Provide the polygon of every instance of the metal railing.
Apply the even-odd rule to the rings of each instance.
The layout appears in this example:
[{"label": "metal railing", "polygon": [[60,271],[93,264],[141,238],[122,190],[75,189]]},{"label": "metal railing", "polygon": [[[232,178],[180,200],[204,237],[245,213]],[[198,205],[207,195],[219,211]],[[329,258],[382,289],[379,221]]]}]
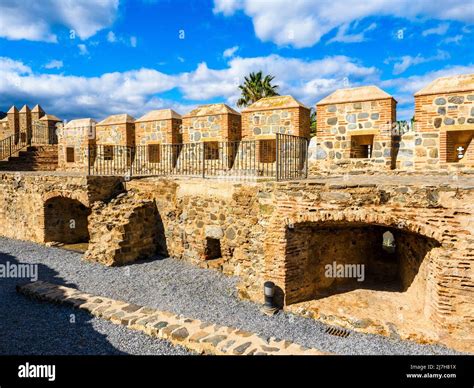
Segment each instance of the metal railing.
[{"label": "metal railing", "polygon": [[31,125],[30,130],[15,133],[5,138],[0,140],[0,161],[9,158],[27,146],[36,145],[58,144],[58,139],[56,129],[40,122],[36,122]]},{"label": "metal railing", "polygon": [[306,138],[288,135],[277,134],[274,139],[192,143],[176,144],[159,144],[139,145],[134,147],[110,145],[90,145],[88,149],[88,175],[155,176],[191,176],[207,178],[222,178],[232,180],[264,178],[282,180],[302,179],[307,177],[308,142]]},{"label": "metal railing", "polygon": [[13,134],[1,140],[0,141],[0,161],[6,159],[10,157],[28,145],[27,139],[22,137],[17,134]]}]

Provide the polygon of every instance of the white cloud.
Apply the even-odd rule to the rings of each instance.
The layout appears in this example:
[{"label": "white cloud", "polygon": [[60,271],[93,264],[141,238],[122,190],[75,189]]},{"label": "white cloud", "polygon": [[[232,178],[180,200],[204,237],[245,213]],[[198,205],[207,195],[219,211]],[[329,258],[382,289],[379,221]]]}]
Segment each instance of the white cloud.
[{"label": "white cloud", "polygon": [[442,23],[435,27],[424,30],[422,33],[423,36],[436,35],[443,35],[448,31],[449,27],[449,23]]},{"label": "white cloud", "polygon": [[365,67],[345,56],[336,56],[315,60],[306,61],[298,58],[285,58],[278,55],[271,55],[265,57],[243,58],[237,57],[230,60],[226,69],[216,70],[208,68],[207,63],[201,63],[195,71],[180,75],[179,87],[185,98],[193,100],[211,99],[219,97],[225,99],[227,103],[234,105],[239,96],[238,85],[243,82],[243,77],[250,72],[262,70],[266,74],[275,75],[275,83],[280,86],[280,93],[293,95],[307,104],[313,105],[318,100],[339,87],[344,87],[345,78],[352,84],[371,82],[378,77],[378,70],[373,67]]},{"label": "white cloud", "polygon": [[84,56],[89,54],[89,52],[87,46],[84,44],[78,44],[79,52],[80,50],[80,55],[84,55]]},{"label": "white cloud", "polygon": [[113,31],[109,31],[107,35],[107,41],[111,43],[115,43],[117,40],[117,38],[114,32]]},{"label": "white cloud", "polygon": [[224,58],[228,58],[233,57],[235,53],[236,53],[239,48],[239,46],[234,46],[225,50],[224,49],[223,56]]},{"label": "white cloud", "polygon": [[177,58],[179,62],[184,63],[185,61],[185,59],[183,57],[179,56]]},{"label": "white cloud", "polygon": [[52,60],[43,66],[47,69],[59,69],[63,67],[63,61],[59,60]]},{"label": "white cloud", "polygon": [[409,68],[416,65],[433,61],[450,59],[449,53],[441,50],[438,50],[437,54],[433,56],[429,57],[423,57],[420,53],[416,56],[410,56],[408,55],[400,57],[394,58],[388,58],[384,63],[389,63],[394,62],[393,74],[397,75],[403,73]]},{"label": "white cloud", "polygon": [[454,44],[459,44],[462,39],[463,39],[463,35],[459,35],[461,34],[446,38],[442,41],[442,43],[447,44],[453,43]]},{"label": "white cloud", "polygon": [[131,47],[134,47],[134,49],[137,45],[137,38],[135,36],[131,36],[130,39],[130,43]]},{"label": "white cloud", "polygon": [[361,31],[361,32],[353,34],[348,33],[350,24],[346,23],[346,24],[341,25],[338,29],[336,36],[332,38],[328,41],[328,44],[333,42],[350,43],[362,42],[366,40],[365,33],[373,30],[377,27],[376,23],[372,23],[366,28]]},{"label": "white cloud", "polygon": [[[22,62],[7,58],[0,58],[0,105],[7,109],[13,102],[34,104],[39,103],[49,112],[65,118],[91,117],[100,118],[111,114],[125,112],[137,116],[151,109],[169,106],[176,108],[181,107],[180,113],[184,113],[196,103],[206,103],[212,99],[220,99],[234,106],[239,94],[238,86],[249,72],[261,70],[265,73],[275,75],[275,82],[279,84],[281,93],[293,95],[308,105],[313,105],[321,98],[340,87],[344,87],[344,77],[353,85],[372,82],[378,78],[378,71],[372,67],[365,67],[344,56],[336,56],[310,61],[294,58],[286,58],[276,55],[266,57],[244,58],[236,57],[229,61],[227,68],[218,70],[209,68],[206,63],[200,63],[194,71],[169,75],[153,69],[144,68],[125,72],[106,73],[98,77],[82,77],[59,74],[46,74],[36,73]],[[158,94],[177,88],[190,103],[178,103],[161,99]],[[161,101],[162,105],[156,105],[155,101]]]},{"label": "white cloud", "polygon": [[423,18],[430,18],[440,20],[452,20],[470,23],[474,21],[474,13],[471,2],[463,0],[444,0],[442,7],[434,6],[432,0],[399,0],[395,1],[391,0],[332,0],[328,1],[284,0],[263,1],[259,0],[214,0],[214,13],[230,16],[238,11],[242,11],[252,19],[256,35],[261,40],[274,42],[279,45],[291,45],[298,48],[311,46],[318,42],[326,34],[337,27],[372,16],[392,16],[412,20]]},{"label": "white cloud", "polygon": [[413,95],[434,80],[440,77],[444,77],[459,74],[469,74],[474,73],[474,63],[464,66],[449,66],[439,70],[426,73],[422,75],[415,75],[408,77],[403,77],[386,80],[380,82],[380,87],[388,89],[390,88],[395,90],[394,96],[398,102],[397,113],[397,118],[403,120],[411,119],[414,114],[414,109],[413,107],[414,99]]},{"label": "white cloud", "polygon": [[84,40],[92,36],[100,30],[112,24],[115,18],[118,7],[118,0],[77,0],[73,1],[57,0],[24,0],[20,2],[15,0],[1,0],[0,5],[0,36],[12,40],[18,40],[23,39],[35,41],[57,42],[57,36],[52,31],[52,27],[58,25],[73,30],[77,36]]}]

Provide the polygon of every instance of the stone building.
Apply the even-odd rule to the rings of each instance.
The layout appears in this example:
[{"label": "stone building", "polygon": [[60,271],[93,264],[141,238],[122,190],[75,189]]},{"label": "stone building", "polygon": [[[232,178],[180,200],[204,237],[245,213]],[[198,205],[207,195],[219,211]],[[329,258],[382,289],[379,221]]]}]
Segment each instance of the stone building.
[{"label": "stone building", "polygon": [[181,125],[182,127],[182,119],[181,115],[171,109],[163,109],[150,111],[135,121],[135,142],[136,146],[135,161],[138,170],[146,172],[165,169],[169,171],[175,166],[177,159],[179,150],[179,146],[182,142]]},{"label": "stone building", "polygon": [[296,136],[309,138],[310,126],[310,109],[291,96],[275,96],[261,99],[246,108],[242,112],[242,140],[257,140],[256,147],[256,158],[259,163],[271,163],[276,161],[276,135],[279,134]]},{"label": "stone building", "polygon": [[474,133],[474,74],[466,74],[436,79],[415,94],[415,169],[422,169],[430,168],[432,169],[457,167],[458,168],[474,166],[474,146],[472,140]]},{"label": "stone building", "polygon": [[79,171],[86,172],[88,165],[88,154],[89,146],[95,144],[95,131],[96,121],[90,118],[70,120],[58,133],[58,169],[65,171]]},{"label": "stone building", "polygon": [[37,104],[32,110],[26,104],[19,110],[14,106],[11,107],[4,118],[0,122],[0,140],[15,134],[15,142],[20,141],[24,143],[31,141],[32,144],[57,144],[56,125],[62,121],[62,120],[53,115],[48,114]]},{"label": "stone building", "polygon": [[96,124],[95,145],[95,149],[93,157],[94,161],[94,167],[98,172],[107,173],[108,171],[118,173],[122,170],[125,174],[129,169],[133,158],[131,147],[135,147],[135,119],[127,114],[112,115]]},{"label": "stone building", "polygon": [[[221,103],[218,104],[202,105],[183,116],[182,129],[183,143],[189,143],[184,146],[178,159],[178,165],[183,167],[185,159],[187,165],[194,169],[199,169],[202,164],[203,157],[209,167],[214,169],[225,170],[231,168],[240,139],[242,135],[241,128],[241,114],[225,104]],[[236,142],[232,144],[223,144],[223,142]]]},{"label": "stone building", "polygon": [[398,144],[397,139],[392,133],[392,127],[396,120],[396,101],[392,96],[375,86],[365,86],[348,89],[339,89],[317,103],[317,131],[315,155],[316,162],[315,166],[316,170],[338,170],[361,169],[387,170],[395,167],[395,156]]}]

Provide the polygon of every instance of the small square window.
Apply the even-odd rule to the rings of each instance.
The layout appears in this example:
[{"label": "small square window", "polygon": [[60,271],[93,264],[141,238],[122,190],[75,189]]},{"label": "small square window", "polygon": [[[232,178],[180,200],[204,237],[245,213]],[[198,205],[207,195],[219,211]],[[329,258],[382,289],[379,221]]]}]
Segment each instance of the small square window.
[{"label": "small square window", "polygon": [[219,159],[219,143],[217,142],[205,142],[204,145],[204,151],[205,159],[208,160],[214,160]]},{"label": "small square window", "polygon": [[67,147],[66,150],[66,162],[69,163],[74,163],[75,161],[75,151],[74,147]]},{"label": "small square window", "polygon": [[161,148],[159,144],[152,144],[148,145],[148,161],[151,163],[160,163],[161,161]]},{"label": "small square window", "polygon": [[262,163],[274,163],[276,160],[276,141],[275,139],[271,139],[269,140],[260,140],[259,143],[259,161]]},{"label": "small square window", "polygon": [[109,161],[114,159],[114,150],[113,146],[107,145],[105,146],[103,146],[103,152],[104,160]]},{"label": "small square window", "polygon": [[207,260],[211,260],[218,259],[222,257],[220,241],[219,239],[211,238],[206,238],[205,255],[205,259]]}]

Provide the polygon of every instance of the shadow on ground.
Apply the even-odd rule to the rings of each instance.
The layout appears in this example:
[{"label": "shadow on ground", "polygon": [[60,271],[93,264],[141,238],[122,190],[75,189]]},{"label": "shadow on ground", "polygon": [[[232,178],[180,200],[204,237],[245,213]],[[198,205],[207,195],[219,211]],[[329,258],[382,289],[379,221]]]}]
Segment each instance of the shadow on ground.
[{"label": "shadow on ground", "polygon": [[[93,318],[85,312],[62,306],[58,306],[31,300],[17,293],[15,288],[17,284],[31,281],[27,278],[14,278],[6,276],[0,278],[0,355],[39,355],[104,354],[111,355],[127,354],[117,349],[110,343],[105,335],[98,332],[92,325]],[[76,285],[65,281],[60,277],[56,271],[43,264],[37,264],[37,273],[39,279],[70,287],[76,287]],[[0,266],[12,265],[16,266],[20,263],[15,257],[0,251]]]}]

